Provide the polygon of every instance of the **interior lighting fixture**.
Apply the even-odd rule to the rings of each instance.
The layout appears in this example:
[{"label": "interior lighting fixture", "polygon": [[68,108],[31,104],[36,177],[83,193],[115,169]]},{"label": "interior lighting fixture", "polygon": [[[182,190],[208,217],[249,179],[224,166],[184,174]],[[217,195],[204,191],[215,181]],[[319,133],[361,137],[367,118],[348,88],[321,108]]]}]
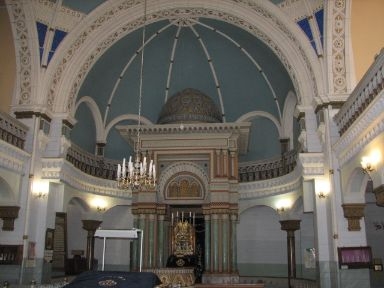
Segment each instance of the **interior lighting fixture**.
[{"label": "interior lighting fixture", "polygon": [[325,199],[329,193],[330,191],[330,186],[329,181],[328,181],[324,179],[319,179],[321,180],[316,180],[315,188],[316,190],[316,195],[317,195],[319,199]]},{"label": "interior lighting fixture", "polygon": [[379,150],[373,150],[369,155],[365,156],[363,156],[360,163],[361,163],[361,167],[363,171],[363,173],[367,174],[370,180],[372,179],[371,177],[371,173],[376,170],[376,167],[379,162],[380,162],[381,158],[381,154]]},{"label": "interior lighting fixture", "polygon": [[32,193],[36,199],[44,199],[48,197],[49,187],[49,183],[44,181],[36,180],[35,180],[32,185]]},{"label": "interior lighting fixture", "polygon": [[154,188],[156,185],[156,172],[155,163],[151,160],[147,161],[147,157],[142,158],[142,154],[140,150],[141,115],[141,109],[143,92],[143,80],[144,58],[145,37],[147,14],[147,2],[144,0],[144,22],[142,32],[142,47],[137,52],[141,52],[140,74],[139,91],[139,97],[137,139],[134,149],[135,155],[133,160],[131,155],[127,163],[124,157],[122,164],[118,164],[116,180],[117,180],[118,188],[126,190],[130,189],[135,190]]}]

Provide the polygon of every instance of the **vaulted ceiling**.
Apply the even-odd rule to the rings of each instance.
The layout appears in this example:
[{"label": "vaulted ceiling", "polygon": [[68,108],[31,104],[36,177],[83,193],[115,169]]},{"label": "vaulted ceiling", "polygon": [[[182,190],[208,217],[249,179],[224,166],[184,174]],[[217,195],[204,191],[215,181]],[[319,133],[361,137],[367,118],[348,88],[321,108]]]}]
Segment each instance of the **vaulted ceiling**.
[{"label": "vaulted ceiling", "polygon": [[[296,91],[288,72],[274,52],[260,39],[240,27],[216,17],[173,17],[167,19],[151,20],[142,28],[134,30],[123,37],[102,54],[86,76],[76,97],[77,107],[75,114],[77,122],[72,132],[72,140],[83,148],[93,153],[95,149],[96,135],[95,117],[99,117],[106,126],[123,115],[137,115],[139,110],[140,78],[142,74],[142,91],[141,114],[146,123],[156,123],[163,105],[173,95],[186,88],[197,89],[212,98],[221,112],[225,123],[243,120],[252,121],[250,145],[248,154],[241,157],[240,161],[250,161],[269,158],[280,154],[280,133],[276,123],[282,123],[285,110],[295,103]],[[322,32],[322,6],[316,1],[300,1],[306,5],[301,14],[297,11],[284,11],[284,0],[275,0],[269,2],[283,11],[306,37],[315,50],[312,32],[309,25],[309,17],[316,16],[319,31]],[[106,138],[105,156],[109,158],[118,159],[132,152],[115,129],[111,129]],[[85,17],[90,17],[109,1],[96,0],[88,1],[63,0],[62,5],[69,9],[83,13]],[[296,119],[291,114],[290,118],[292,129],[287,135],[295,140],[298,135],[298,127]],[[133,116],[131,120],[126,117],[117,124],[136,123]],[[44,31],[44,23],[38,23],[38,30],[40,34]],[[142,14],[148,13],[145,4]],[[64,40],[69,31],[62,34]],[[125,19],[115,19],[123,23]],[[143,34],[146,41],[143,47]],[[141,51],[145,55],[141,59]]]}]

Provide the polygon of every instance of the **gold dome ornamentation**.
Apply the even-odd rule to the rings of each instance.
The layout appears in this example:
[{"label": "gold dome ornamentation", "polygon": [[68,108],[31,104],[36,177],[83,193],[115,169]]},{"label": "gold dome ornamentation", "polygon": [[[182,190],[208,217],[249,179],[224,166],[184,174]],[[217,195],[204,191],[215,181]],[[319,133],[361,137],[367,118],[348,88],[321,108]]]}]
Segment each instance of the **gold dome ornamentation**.
[{"label": "gold dome ornamentation", "polygon": [[198,90],[190,88],[187,88],[170,97],[162,109],[157,123],[160,124],[187,123],[222,123],[222,114],[212,99]]}]

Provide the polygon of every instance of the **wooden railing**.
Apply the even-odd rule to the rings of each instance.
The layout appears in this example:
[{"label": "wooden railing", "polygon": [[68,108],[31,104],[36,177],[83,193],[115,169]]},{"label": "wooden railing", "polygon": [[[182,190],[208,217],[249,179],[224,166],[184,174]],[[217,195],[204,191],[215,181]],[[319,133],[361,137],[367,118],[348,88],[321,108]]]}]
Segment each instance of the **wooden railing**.
[{"label": "wooden railing", "polygon": [[72,143],[70,148],[67,150],[66,160],[73,164],[77,168],[83,172],[90,175],[97,177],[111,180],[116,178],[117,161],[103,158],[105,157],[97,156],[82,149],[76,145]]},{"label": "wooden railing", "polygon": [[297,153],[295,149],[285,154],[280,157],[258,161],[251,162],[239,163],[239,182],[249,182],[270,179],[283,176],[293,171],[296,165],[297,157]]},{"label": "wooden railing", "polygon": [[[293,150],[280,157],[260,161],[240,163],[239,166],[239,182],[247,182],[271,179],[277,177],[283,176],[293,171],[296,165],[297,157],[296,150]],[[100,156],[97,156],[85,151],[73,143],[67,152],[66,159],[77,168],[83,172],[90,175],[101,178],[113,180],[116,176],[117,165],[118,163],[116,160],[106,159]]]},{"label": "wooden railing", "polygon": [[26,136],[28,129],[29,128],[19,121],[5,113],[0,111],[0,139],[7,142],[8,143],[21,149],[24,149],[24,147]]}]

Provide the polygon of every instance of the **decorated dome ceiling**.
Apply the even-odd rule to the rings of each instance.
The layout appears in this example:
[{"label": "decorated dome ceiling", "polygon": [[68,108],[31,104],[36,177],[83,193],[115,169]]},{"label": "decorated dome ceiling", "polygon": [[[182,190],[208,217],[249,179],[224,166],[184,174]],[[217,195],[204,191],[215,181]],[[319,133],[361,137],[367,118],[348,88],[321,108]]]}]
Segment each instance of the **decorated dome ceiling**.
[{"label": "decorated dome ceiling", "polygon": [[163,107],[157,122],[158,124],[187,123],[222,123],[222,116],[215,104],[209,96],[205,95],[200,91],[192,88],[187,88],[170,97]]},{"label": "decorated dome ceiling", "polygon": [[[143,125],[185,122],[225,122],[248,121],[252,123],[250,135],[249,151],[239,161],[253,161],[273,157],[280,154],[281,126],[288,101],[291,106],[296,94],[295,87],[285,66],[270,47],[262,40],[237,25],[217,16],[213,17],[198,15],[192,18],[193,12],[188,11],[188,17],[158,17],[153,14],[149,15],[144,30],[140,27],[131,31],[114,43],[100,56],[87,73],[76,96],[76,107],[74,115],[76,122],[71,134],[72,141],[87,151],[94,153],[96,144],[99,140],[97,134],[97,120],[105,127],[113,128],[106,130],[105,158],[120,159],[132,154],[132,150],[112,126],[137,123],[139,112]],[[64,0],[63,5],[90,15],[96,14],[97,10],[103,7],[106,1],[76,1]],[[204,105],[203,114],[184,113],[179,119],[176,114],[186,109],[182,94],[193,104]],[[293,139],[293,147],[298,136],[298,122],[291,114],[289,126],[294,128],[287,135]],[[271,1],[271,5],[277,5],[285,1]],[[140,83],[142,79],[142,96],[140,100]],[[123,24],[124,20],[115,19]],[[145,38],[143,47],[143,33]]]}]

